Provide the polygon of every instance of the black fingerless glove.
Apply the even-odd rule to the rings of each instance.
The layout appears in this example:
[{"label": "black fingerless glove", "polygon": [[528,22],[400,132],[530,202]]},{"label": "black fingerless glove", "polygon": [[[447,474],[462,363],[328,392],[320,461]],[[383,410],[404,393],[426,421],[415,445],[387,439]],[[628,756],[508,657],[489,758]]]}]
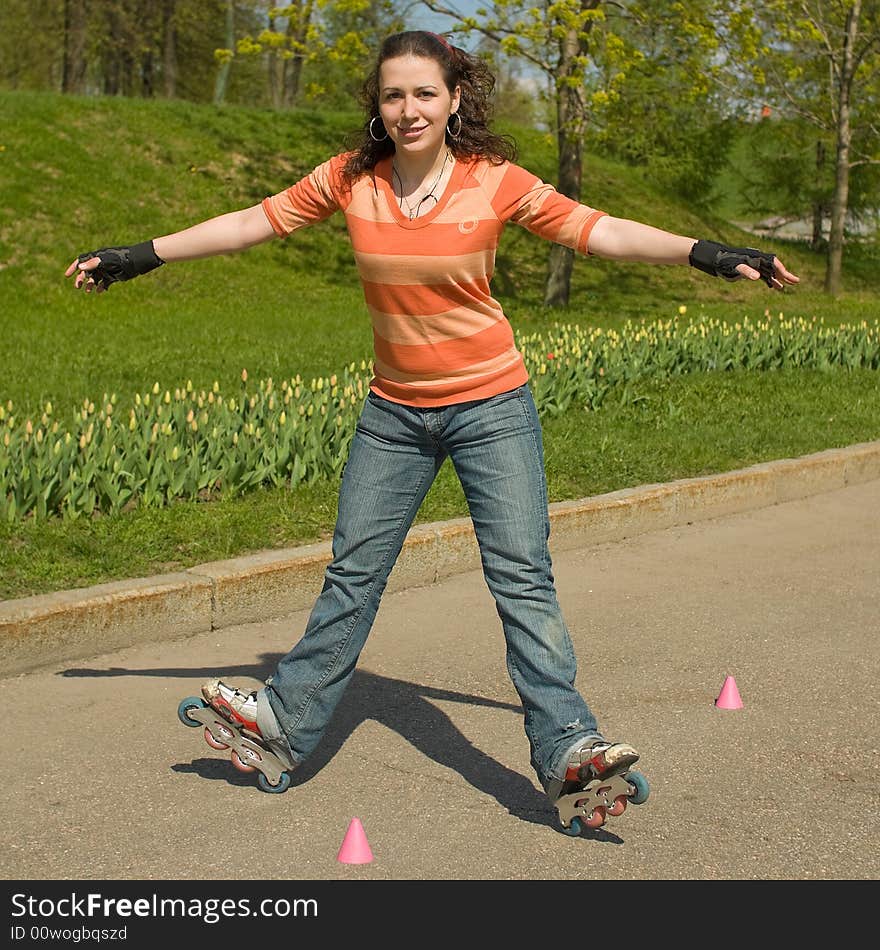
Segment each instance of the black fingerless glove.
[{"label": "black fingerless glove", "polygon": [[762,252],[756,249],[730,247],[712,241],[698,240],[693,246],[689,256],[690,265],[712,276],[719,276],[729,280],[736,280],[744,277],[736,269],[737,265],[745,264],[759,272],[762,280],[772,289],[775,271],[773,254]]},{"label": "black fingerless glove", "polygon": [[97,284],[102,284],[106,289],[110,284],[120,281],[126,281],[146,273],[162,265],[165,262],[156,255],[152,240],[135,245],[105,248],[79,255],[78,262],[82,263],[97,256],[101,262],[98,267],[88,273]]}]

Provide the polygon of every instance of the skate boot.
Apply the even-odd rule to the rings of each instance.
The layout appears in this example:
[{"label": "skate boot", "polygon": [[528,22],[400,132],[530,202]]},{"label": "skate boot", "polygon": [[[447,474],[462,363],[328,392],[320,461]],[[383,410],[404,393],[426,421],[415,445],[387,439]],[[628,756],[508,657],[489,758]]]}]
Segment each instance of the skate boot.
[{"label": "skate boot", "polygon": [[639,772],[629,770],[638,761],[639,755],[632,746],[622,743],[609,743],[594,736],[570,754],[565,780],[549,779],[545,782],[545,791],[558,812],[564,833],[574,836],[580,835],[584,827],[595,829],[604,825],[607,816],[617,817],[625,811],[628,803],[641,804],[647,799],[649,792],[648,780]]},{"label": "skate boot", "polygon": [[212,679],[201,687],[202,697],[188,697],[181,702],[178,709],[178,717],[185,725],[193,727],[204,726],[204,737],[208,745],[215,750],[230,750],[231,761],[236,768],[245,773],[259,772],[258,784],[263,791],[275,793],[284,792],[290,785],[289,770],[294,766],[282,741],[264,738],[257,721],[257,695],[255,691],[247,693],[229,686],[218,679]]}]

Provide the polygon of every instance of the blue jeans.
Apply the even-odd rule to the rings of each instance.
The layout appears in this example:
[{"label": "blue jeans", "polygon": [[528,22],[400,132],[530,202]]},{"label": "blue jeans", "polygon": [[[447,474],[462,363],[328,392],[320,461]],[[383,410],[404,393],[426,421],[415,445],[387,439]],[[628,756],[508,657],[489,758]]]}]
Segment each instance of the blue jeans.
[{"label": "blue jeans", "polygon": [[569,752],[585,738],[598,735],[595,718],[575,687],[576,659],[555,593],[548,543],[550,526],[540,423],[530,391],[526,385],[491,398],[435,408],[418,408],[390,402],[370,392],[358,423],[341,483],[331,561],[303,637],[281,661],[258,700],[269,705],[296,764],[304,760],[317,744],[349,682],[372,625],[390,573],[420,505],[447,455],[451,458],[466,497],[479,546],[485,579],[496,603],[506,640],[507,669],[524,708],[524,725],[531,749],[531,762],[541,781],[564,776]]}]

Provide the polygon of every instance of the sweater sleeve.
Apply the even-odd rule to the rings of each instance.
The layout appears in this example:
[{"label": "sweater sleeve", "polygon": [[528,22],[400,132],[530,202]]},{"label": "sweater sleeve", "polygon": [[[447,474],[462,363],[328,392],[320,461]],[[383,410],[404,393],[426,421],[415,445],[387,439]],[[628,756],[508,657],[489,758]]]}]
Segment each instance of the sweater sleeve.
[{"label": "sweater sleeve", "polygon": [[271,225],[278,235],[283,237],[298,229],[324,220],[347,203],[347,191],[340,173],[346,157],[341,154],[320,165],[295,184],[274,196],[266,197],[262,202],[263,209]]},{"label": "sweater sleeve", "polygon": [[501,221],[512,221],[543,238],[568,247],[582,254],[588,254],[588,241],[593,225],[607,213],[590,207],[565,196],[530,172],[514,164],[507,164],[498,168],[502,176],[494,193],[493,206]]}]

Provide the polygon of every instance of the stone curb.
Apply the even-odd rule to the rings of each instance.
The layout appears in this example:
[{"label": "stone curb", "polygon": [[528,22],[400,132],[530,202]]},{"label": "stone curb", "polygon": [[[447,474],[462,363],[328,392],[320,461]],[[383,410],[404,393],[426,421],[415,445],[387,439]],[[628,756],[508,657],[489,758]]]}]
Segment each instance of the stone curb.
[{"label": "stone curb", "polygon": [[[202,564],[185,571],[39,596],[0,602],[0,675],[19,673],[39,666],[84,658],[143,642],[176,639],[216,629],[276,618],[310,607],[321,589],[324,570],[331,557],[330,542]],[[556,551],[614,541],[644,533],[768,506],[880,478],[880,441],[760,464],[727,473],[644,486],[550,505],[552,551]],[[451,575],[479,568],[480,558],[470,519],[464,518],[413,527],[387,586],[390,591],[435,583]]]}]

